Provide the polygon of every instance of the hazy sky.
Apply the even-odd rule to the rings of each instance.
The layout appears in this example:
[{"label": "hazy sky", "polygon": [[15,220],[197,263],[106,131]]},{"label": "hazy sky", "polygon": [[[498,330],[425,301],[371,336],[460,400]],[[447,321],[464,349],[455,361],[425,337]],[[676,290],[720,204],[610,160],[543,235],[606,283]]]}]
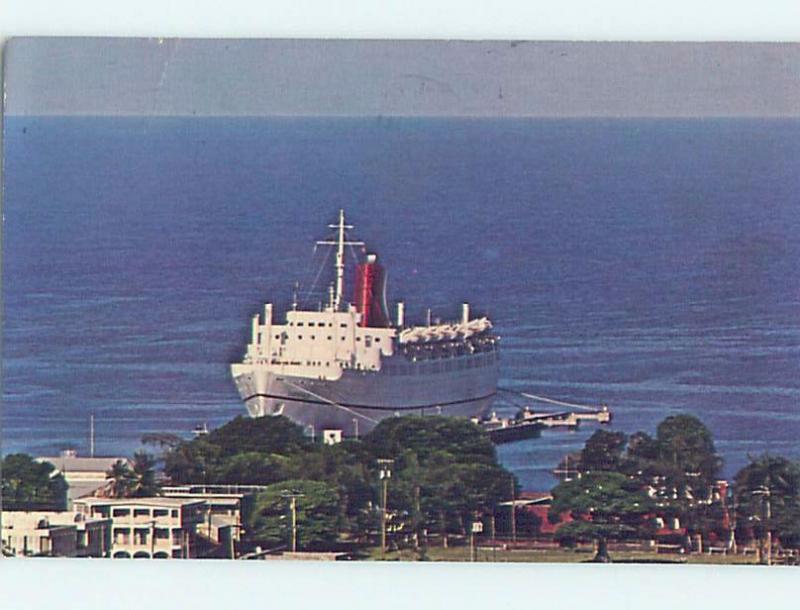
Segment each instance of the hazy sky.
[{"label": "hazy sky", "polygon": [[14,115],[373,115],[446,116],[800,116],[800,44],[754,43],[560,43],[385,41],[242,40],[29,38],[12,40],[5,52],[6,113]]}]

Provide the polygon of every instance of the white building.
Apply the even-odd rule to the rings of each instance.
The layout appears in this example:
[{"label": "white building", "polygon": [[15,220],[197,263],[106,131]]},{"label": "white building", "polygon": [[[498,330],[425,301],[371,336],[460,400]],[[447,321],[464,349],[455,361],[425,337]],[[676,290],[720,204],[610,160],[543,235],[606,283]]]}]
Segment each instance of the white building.
[{"label": "white building", "polygon": [[71,512],[37,511],[2,511],[2,543],[4,553],[8,555],[21,556],[103,557],[107,555],[110,544],[110,535],[111,521],[106,519],[88,519],[81,515]]},{"label": "white building", "polygon": [[75,510],[87,518],[111,519],[111,540],[110,557],[117,558],[190,558],[196,556],[197,528],[204,520],[205,503],[201,500],[161,497],[106,499],[102,498],[88,497],[75,500]]},{"label": "white building", "polygon": [[76,527],[72,525],[61,525],[50,523],[47,512],[3,511],[2,516],[2,545],[4,555],[9,555],[21,557],[32,556],[52,556],[73,557],[77,555],[77,542]]},{"label": "white building", "polygon": [[107,480],[106,474],[118,460],[132,468],[132,463],[128,457],[79,457],[75,451],[66,450],[56,457],[37,457],[36,461],[42,463],[46,462],[52,464],[58,473],[62,474],[69,487],[67,494],[67,508],[70,509],[77,498],[91,494],[104,486]]},{"label": "white building", "polygon": [[244,525],[244,519],[251,507],[254,495],[265,488],[264,486],[250,485],[183,485],[163,487],[162,492],[165,497],[180,498],[186,500],[201,500],[204,504],[203,522],[197,528],[198,537],[206,539],[217,546],[217,556],[233,557],[235,542],[240,540]]}]

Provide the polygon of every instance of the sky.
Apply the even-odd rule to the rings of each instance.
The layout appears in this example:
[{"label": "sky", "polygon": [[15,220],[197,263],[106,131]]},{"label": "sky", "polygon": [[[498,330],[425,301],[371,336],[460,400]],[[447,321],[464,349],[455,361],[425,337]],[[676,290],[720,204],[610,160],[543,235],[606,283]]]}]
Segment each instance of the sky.
[{"label": "sky", "polygon": [[617,43],[523,42],[143,39],[117,38],[20,38],[11,40],[5,51],[5,110],[8,115],[196,115],[200,116],[281,115],[540,117],[735,117],[739,116],[800,117],[800,43]]}]

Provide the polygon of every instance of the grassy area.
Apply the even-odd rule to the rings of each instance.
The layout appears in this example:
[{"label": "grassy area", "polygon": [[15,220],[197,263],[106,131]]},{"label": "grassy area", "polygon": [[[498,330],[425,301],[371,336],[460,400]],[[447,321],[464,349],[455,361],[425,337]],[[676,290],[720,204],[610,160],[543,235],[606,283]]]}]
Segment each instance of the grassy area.
[{"label": "grassy area", "polygon": [[[477,562],[573,563],[589,562],[594,555],[584,550],[578,551],[567,549],[527,550],[511,550],[481,548],[477,549]],[[613,561],[620,563],[673,563],[727,565],[755,565],[757,561],[755,556],[694,554],[688,555],[668,554],[640,551],[612,551],[610,554]],[[469,561],[469,548],[462,546],[448,548],[432,547],[427,550],[427,559],[431,561],[440,561],[463,562]],[[411,549],[406,550],[387,552],[385,558],[377,547],[368,550],[370,560],[403,561],[418,561],[419,554]]]}]

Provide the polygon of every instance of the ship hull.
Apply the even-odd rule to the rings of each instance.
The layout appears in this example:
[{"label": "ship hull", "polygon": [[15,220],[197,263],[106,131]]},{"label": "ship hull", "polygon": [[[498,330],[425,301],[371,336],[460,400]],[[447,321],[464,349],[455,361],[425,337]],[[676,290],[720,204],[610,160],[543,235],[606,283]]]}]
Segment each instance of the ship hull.
[{"label": "ship hull", "polygon": [[436,415],[466,417],[480,417],[489,409],[496,393],[498,377],[498,365],[496,351],[471,356],[416,363],[411,363],[399,356],[388,358],[380,371],[345,371],[340,379],[333,381],[287,376],[264,365],[236,364],[231,368],[238,390],[251,416],[284,415],[305,428],[308,434],[321,434],[325,429],[341,430],[343,435],[352,437],[367,433],[383,418],[407,415]]}]

